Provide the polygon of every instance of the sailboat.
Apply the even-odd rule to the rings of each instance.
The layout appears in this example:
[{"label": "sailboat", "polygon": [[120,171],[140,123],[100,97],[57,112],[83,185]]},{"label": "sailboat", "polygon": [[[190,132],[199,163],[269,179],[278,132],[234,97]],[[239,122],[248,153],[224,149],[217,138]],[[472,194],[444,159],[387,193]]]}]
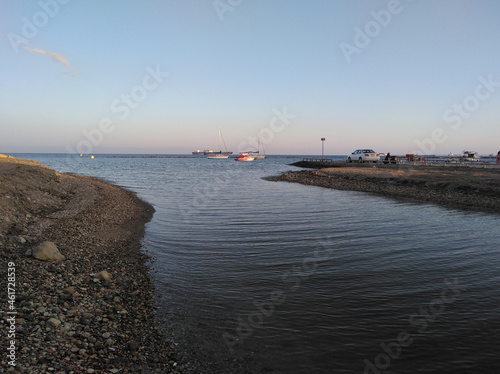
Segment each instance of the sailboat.
[{"label": "sailboat", "polygon": [[[255,152],[250,153],[250,157],[251,156],[255,159],[262,159],[266,158],[265,151],[261,136],[260,129],[258,131],[258,150]],[[260,151],[262,148],[262,153],[260,153]]]},{"label": "sailboat", "polygon": [[[213,152],[211,149],[209,153],[208,152],[204,153],[207,155],[208,153],[208,158],[211,159],[226,159],[234,152],[227,151],[227,149],[221,132],[220,125],[218,126],[219,138],[219,152]],[[226,151],[222,152],[222,144],[224,144],[224,148]]]}]

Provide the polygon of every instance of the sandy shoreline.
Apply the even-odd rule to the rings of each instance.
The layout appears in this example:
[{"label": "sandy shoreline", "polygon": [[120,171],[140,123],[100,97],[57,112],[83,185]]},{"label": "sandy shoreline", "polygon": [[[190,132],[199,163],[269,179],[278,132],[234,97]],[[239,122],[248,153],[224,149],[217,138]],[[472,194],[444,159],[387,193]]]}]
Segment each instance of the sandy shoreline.
[{"label": "sandy shoreline", "polygon": [[460,167],[437,167],[433,166],[425,167],[402,166],[386,167],[354,167],[327,168],[286,173],[280,176],[268,178],[270,180],[292,182],[342,190],[362,191],[396,199],[401,199],[434,204],[446,207],[465,210],[500,214],[500,169],[496,168],[491,169]]},{"label": "sandy shoreline", "polygon": [[[175,350],[156,327],[153,294],[154,286],[146,265],[149,258],[140,252],[140,240],[144,233],[144,226],[153,216],[153,207],[137,198],[134,193],[93,178],[58,173],[34,161],[0,158],[0,256],[2,260],[2,272],[6,278],[7,263],[13,263],[15,270],[15,351],[15,367],[8,366],[8,339],[2,333],[1,350],[1,369],[14,368],[13,373],[112,373],[119,372],[142,373],[180,373],[182,368],[177,362]],[[36,245],[45,241],[54,242],[65,257],[64,261],[44,261],[33,258],[31,252]],[[7,279],[1,279],[1,327],[5,332],[9,325]],[[113,277],[109,280],[96,280],[96,274],[105,270]]]}]

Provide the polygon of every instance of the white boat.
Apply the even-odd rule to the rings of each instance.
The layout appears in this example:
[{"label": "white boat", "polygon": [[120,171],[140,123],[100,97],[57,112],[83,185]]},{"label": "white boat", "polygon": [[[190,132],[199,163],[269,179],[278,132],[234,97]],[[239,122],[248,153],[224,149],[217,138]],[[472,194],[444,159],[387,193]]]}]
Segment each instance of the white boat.
[{"label": "white boat", "polygon": [[[264,159],[266,158],[265,151],[261,136],[260,130],[258,130],[258,150],[254,152],[250,152],[250,156],[253,157],[255,158],[253,159]],[[262,148],[262,153],[260,152],[261,150]]]},{"label": "white boat", "polygon": [[[214,152],[210,150],[212,152],[208,153],[208,158],[211,159],[227,159],[234,152],[227,151],[227,149],[221,132],[220,125],[218,126],[219,138],[219,152]],[[222,151],[222,144],[224,144],[224,147],[225,151]]]},{"label": "white boat", "polygon": [[208,159],[226,159],[230,156],[228,154],[218,153],[214,153],[216,154],[212,154],[208,156]]}]

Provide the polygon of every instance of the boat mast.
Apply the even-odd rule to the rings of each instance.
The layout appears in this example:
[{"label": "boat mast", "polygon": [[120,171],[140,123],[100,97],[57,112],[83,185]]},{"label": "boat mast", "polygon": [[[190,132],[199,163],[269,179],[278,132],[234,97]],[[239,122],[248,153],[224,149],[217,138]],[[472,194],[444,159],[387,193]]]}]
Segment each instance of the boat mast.
[{"label": "boat mast", "polygon": [[224,144],[224,150],[227,151],[227,148],[224,140],[222,136],[220,125],[218,125],[219,137],[219,148],[222,153],[222,144]]},{"label": "boat mast", "polygon": [[262,146],[263,153],[265,156],[266,152],[265,151],[263,141],[262,143],[260,128],[258,131],[258,151],[260,151],[260,146]]},{"label": "boat mast", "polygon": [[221,136],[221,132],[220,125],[218,125],[218,135],[219,145],[219,149],[220,153],[222,151]]}]

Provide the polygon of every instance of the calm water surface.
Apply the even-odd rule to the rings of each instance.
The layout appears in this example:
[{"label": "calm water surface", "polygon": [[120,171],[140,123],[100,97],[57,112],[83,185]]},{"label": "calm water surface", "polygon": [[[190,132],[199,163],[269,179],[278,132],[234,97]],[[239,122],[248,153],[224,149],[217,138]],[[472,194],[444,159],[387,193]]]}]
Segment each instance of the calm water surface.
[{"label": "calm water surface", "polygon": [[198,360],[207,372],[330,373],[500,373],[500,216],[456,211],[429,205],[395,201],[357,192],[331,190],[301,185],[266,181],[264,177],[295,169],[288,158],[270,158],[249,163],[199,158],[158,158],[101,156],[93,160],[62,155],[17,155],[38,160],[57,170],[97,176],[132,190],[155,207],[156,213],[147,227],[143,250],[156,257],[151,270],[156,281],[160,317],[172,342],[188,355],[182,360]]}]

